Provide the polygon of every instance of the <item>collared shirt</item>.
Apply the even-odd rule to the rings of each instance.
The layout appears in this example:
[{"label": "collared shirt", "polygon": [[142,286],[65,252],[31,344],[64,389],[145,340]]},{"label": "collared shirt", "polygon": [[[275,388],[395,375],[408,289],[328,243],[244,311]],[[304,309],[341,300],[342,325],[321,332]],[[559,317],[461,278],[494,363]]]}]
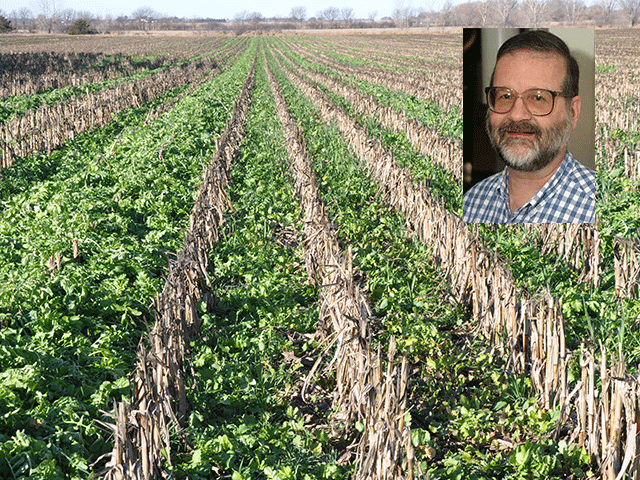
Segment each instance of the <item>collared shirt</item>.
[{"label": "collared shirt", "polygon": [[528,201],[512,214],[509,205],[508,184],[509,180],[507,169],[483,180],[465,193],[463,200],[463,221],[471,223],[593,223],[595,219],[595,176],[594,171],[577,162],[568,151],[557,170],[542,188]]}]

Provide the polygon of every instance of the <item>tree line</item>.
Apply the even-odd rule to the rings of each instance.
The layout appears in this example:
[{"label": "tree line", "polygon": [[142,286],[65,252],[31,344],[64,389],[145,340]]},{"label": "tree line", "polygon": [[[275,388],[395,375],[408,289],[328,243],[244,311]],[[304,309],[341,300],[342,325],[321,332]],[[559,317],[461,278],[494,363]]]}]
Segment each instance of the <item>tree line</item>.
[{"label": "tree line", "polygon": [[120,31],[156,31],[175,30],[220,31],[240,34],[251,31],[299,29],[448,27],[465,26],[481,27],[542,26],[551,22],[564,25],[617,26],[634,27],[640,19],[640,0],[597,0],[594,4],[587,6],[584,0],[479,0],[454,4],[453,0],[447,0],[439,10],[428,10],[413,6],[412,0],[396,0],[392,15],[379,19],[376,11],[370,12],[366,18],[357,18],[350,7],[329,7],[319,11],[314,15],[308,15],[306,7],[300,6],[292,8],[288,16],[267,18],[259,12],[241,11],[231,19],[199,18],[186,19],[162,14],[149,7],[140,7],[128,15],[115,16],[109,15],[100,16],[88,12],[69,9],[58,10],[47,0],[41,0],[38,14],[26,7],[7,13],[0,10],[0,33],[14,31],[37,33],[108,33]]},{"label": "tree line", "polygon": [[454,6],[452,0],[447,0],[438,14],[442,24],[481,27],[502,27],[517,26],[538,27],[550,23],[555,23],[572,26],[609,26],[634,27],[640,18],[640,0],[597,0],[592,5],[587,5],[584,0],[489,0],[463,3]]}]

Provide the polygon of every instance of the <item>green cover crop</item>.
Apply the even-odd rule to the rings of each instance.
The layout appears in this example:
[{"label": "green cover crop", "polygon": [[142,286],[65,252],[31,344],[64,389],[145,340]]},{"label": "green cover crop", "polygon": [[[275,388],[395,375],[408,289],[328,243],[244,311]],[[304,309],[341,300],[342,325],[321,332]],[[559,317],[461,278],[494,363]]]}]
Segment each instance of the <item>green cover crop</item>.
[{"label": "green cover crop", "polygon": [[[159,41],[156,54],[129,38],[133,58],[150,59],[125,69],[124,75],[2,100],[0,121],[12,114],[153,73],[148,67],[164,67],[225,50],[220,73],[206,81],[169,90],[150,103],[118,113],[107,126],[71,137],[52,154],[33,154],[0,171],[0,478],[85,479],[102,472],[112,450],[111,413],[115,402],[128,401],[135,358],[153,321],[152,300],[163,287],[169,257],[180,251],[200,182],[256,55],[258,66],[242,142],[229,168],[228,211],[217,243],[207,254],[215,306],[201,301],[197,307],[201,328],[186,347],[182,374],[188,406],[184,417],[169,427],[170,451],[162,452],[165,472],[178,479],[351,479],[360,435],[370,424],[332,425],[333,401],[338,376],[327,368],[334,350],[317,335],[321,292],[308,277],[301,248],[303,224],[287,157],[288,138],[281,126],[265,69],[271,68],[293,119],[300,127],[327,216],[334,224],[342,251],[353,252],[354,279],[371,300],[373,345],[384,353],[393,335],[399,354],[409,358],[408,413],[402,418],[410,428],[416,466],[434,479],[592,478],[597,469],[586,447],[573,440],[577,413],[542,409],[531,376],[515,374],[505,355],[480,335],[468,292],[458,292],[433,253],[454,240],[422,245],[404,217],[389,206],[390,189],[372,182],[377,157],[367,165],[357,145],[376,145],[375,153],[390,152],[415,185],[425,186],[449,214],[461,213],[461,188],[447,168],[434,164],[443,152],[419,152],[414,138],[400,126],[383,122],[377,105],[400,112],[454,146],[461,141],[461,109],[450,86],[460,73],[461,35],[430,34],[361,37],[348,35],[211,38]],[[640,356],[637,328],[640,302],[616,293],[614,284],[615,236],[633,241],[639,224],[638,179],[627,178],[622,152],[638,144],[637,121],[627,129],[600,126],[602,144],[598,156],[598,226],[602,256],[600,285],[589,284],[559,253],[541,253],[540,239],[523,227],[471,227],[490,247],[484,258],[501,258],[521,290],[533,294],[548,287],[561,303],[568,347],[574,352],[568,362],[569,382],[574,387],[580,378],[580,345],[602,345],[636,365]],[[597,72],[611,77],[628,69],[613,56]],[[420,97],[435,85],[447,85],[448,102]],[[301,396],[302,385],[317,358],[325,359],[311,380],[306,403]],[[622,96],[626,109],[637,108],[632,93]],[[360,108],[363,95],[376,99],[371,109]],[[345,124],[358,126],[357,144]],[[105,56],[106,68],[119,59]]]},{"label": "green cover crop", "polygon": [[[97,131],[98,141],[92,142],[92,131],[54,153],[56,166],[52,175],[38,182],[22,181],[27,188],[18,193],[6,185],[0,220],[0,313],[2,344],[0,348],[1,383],[0,392],[0,473],[3,478],[87,478],[94,462],[109,449],[108,432],[95,422],[118,400],[128,395],[128,375],[131,371],[136,348],[150,318],[149,304],[161,287],[167,254],[180,248],[203,168],[215,151],[217,135],[225,128],[229,110],[240,90],[250,64],[248,51],[243,59],[176,105],[172,111],[145,126],[141,117],[124,115],[115,121],[124,123],[117,136],[105,141]],[[9,183],[12,174],[2,180]]]}]

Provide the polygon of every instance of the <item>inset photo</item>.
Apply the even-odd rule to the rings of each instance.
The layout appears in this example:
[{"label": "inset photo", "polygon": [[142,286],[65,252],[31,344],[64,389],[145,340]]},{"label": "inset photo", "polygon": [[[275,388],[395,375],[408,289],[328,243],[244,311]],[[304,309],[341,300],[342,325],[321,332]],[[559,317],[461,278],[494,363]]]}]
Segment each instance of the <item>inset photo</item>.
[{"label": "inset photo", "polygon": [[595,214],[595,30],[587,28],[554,28],[532,29],[515,28],[483,29],[464,29],[463,117],[464,131],[464,182],[463,221],[470,223],[594,223]]}]

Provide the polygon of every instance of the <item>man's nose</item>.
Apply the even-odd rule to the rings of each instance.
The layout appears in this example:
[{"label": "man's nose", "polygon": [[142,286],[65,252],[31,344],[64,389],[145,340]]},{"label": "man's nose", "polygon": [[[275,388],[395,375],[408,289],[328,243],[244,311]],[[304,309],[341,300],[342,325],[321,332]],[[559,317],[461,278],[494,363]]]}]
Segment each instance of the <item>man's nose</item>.
[{"label": "man's nose", "polygon": [[530,119],[531,115],[525,105],[522,97],[518,97],[515,101],[513,106],[509,113],[510,118],[515,121],[525,120],[526,119]]}]

